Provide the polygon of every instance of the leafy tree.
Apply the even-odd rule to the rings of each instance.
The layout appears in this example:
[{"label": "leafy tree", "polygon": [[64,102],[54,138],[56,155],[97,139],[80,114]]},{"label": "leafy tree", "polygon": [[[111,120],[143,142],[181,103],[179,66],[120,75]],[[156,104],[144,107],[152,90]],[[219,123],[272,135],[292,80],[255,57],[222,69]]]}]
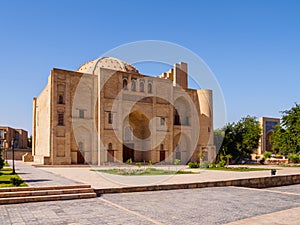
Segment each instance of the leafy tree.
[{"label": "leafy tree", "polygon": [[247,116],[243,118],[236,123],[232,123],[227,125],[222,129],[224,133],[224,139],[221,147],[219,153],[219,160],[222,156],[231,155],[233,160],[236,162],[242,159],[246,158],[250,158],[250,154],[258,147],[261,134],[261,129],[258,120],[254,117]]},{"label": "leafy tree", "polygon": [[286,110],[282,112],[281,125],[282,126],[277,126],[276,129],[271,137],[271,140],[270,140],[272,144],[274,149],[285,155],[291,154],[300,153],[300,104],[295,103],[295,107],[294,105],[290,110]]}]

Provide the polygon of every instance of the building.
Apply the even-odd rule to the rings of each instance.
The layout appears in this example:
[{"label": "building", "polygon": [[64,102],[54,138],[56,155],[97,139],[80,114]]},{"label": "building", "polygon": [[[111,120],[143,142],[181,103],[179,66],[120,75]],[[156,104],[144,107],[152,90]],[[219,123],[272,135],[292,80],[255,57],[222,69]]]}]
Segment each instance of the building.
[{"label": "building", "polygon": [[198,160],[198,155],[201,150],[205,153],[205,159],[209,161],[213,160],[217,154],[213,141],[213,107],[211,90],[196,90],[188,88],[187,69],[187,63],[178,63],[170,70],[156,77],[143,75],[133,66],[116,58],[104,57],[83,64],[77,71],[69,71],[55,68],[51,70],[47,85],[39,96],[33,99],[33,128],[32,151],[35,163],[48,164],[81,164],[86,163],[100,165],[109,162],[125,162],[130,159],[137,162],[168,163],[173,163],[175,159],[179,159],[182,163]]},{"label": "building", "polygon": [[259,121],[261,127],[262,133],[259,143],[259,146],[257,150],[257,154],[263,154],[266,152],[273,152],[272,143],[271,145],[270,138],[276,128],[276,126],[280,125],[280,119],[278,118],[273,118],[261,117],[260,116]]},{"label": "building", "polygon": [[28,147],[28,132],[24,130],[20,129],[15,129],[10,127],[0,126],[0,147],[7,149],[12,147],[13,140],[14,138],[14,148],[25,149]]}]

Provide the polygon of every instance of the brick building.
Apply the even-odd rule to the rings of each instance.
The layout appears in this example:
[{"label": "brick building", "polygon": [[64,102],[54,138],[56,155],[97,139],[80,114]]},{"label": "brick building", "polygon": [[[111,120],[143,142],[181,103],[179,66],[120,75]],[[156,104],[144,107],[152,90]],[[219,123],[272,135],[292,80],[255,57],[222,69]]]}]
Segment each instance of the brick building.
[{"label": "brick building", "polygon": [[178,63],[170,70],[156,77],[143,75],[133,66],[116,58],[104,57],[83,64],[77,71],[70,71],[59,69],[52,69],[48,80],[48,84],[39,96],[33,100],[33,129],[32,152],[35,162],[45,164],[78,164],[89,163],[98,165],[109,162],[125,162],[129,159],[134,161],[160,163],[173,163],[175,159],[180,159],[182,163],[198,160],[198,155],[201,150],[205,153],[205,160],[212,161],[217,153],[213,141],[213,123],[212,90],[196,90],[188,88],[187,69],[187,63]]}]

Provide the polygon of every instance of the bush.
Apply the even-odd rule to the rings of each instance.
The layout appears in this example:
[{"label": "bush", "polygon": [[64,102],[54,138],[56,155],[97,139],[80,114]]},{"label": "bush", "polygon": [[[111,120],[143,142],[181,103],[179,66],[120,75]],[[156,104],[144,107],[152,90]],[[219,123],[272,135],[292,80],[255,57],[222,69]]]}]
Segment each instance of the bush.
[{"label": "bush", "polygon": [[270,152],[265,152],[263,156],[264,156],[264,159],[271,158],[272,153]]},{"label": "bush", "polygon": [[199,168],[199,163],[197,162],[189,162],[188,164],[189,168]]},{"label": "bush", "polygon": [[295,154],[290,154],[288,157],[291,162],[294,163],[299,163],[300,159],[299,155]]},{"label": "bush", "polygon": [[208,162],[205,162],[201,163],[202,164],[198,167],[203,168],[209,168],[210,164]]},{"label": "bush", "polygon": [[174,161],[174,165],[179,165],[181,162],[181,160],[179,159],[175,159]]},{"label": "bush", "polygon": [[10,179],[10,183],[11,183],[15,186],[20,186],[23,182],[23,180],[18,177],[13,177],[11,178]]},{"label": "bush", "polygon": [[218,163],[217,167],[226,167],[224,166],[228,163],[224,160],[222,160]]},{"label": "bush", "polygon": [[216,166],[215,162],[211,162],[209,165],[209,168],[215,168]]},{"label": "bush", "polygon": [[128,164],[132,164],[132,159],[130,158],[125,162]]},{"label": "bush", "polygon": [[140,168],[142,164],[141,162],[136,162],[136,164],[135,162],[136,166]]}]

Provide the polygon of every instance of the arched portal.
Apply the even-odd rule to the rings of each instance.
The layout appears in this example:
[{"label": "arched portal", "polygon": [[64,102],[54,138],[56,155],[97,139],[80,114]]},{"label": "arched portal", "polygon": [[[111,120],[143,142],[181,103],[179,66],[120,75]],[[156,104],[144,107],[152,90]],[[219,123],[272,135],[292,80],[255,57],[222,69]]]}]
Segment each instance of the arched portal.
[{"label": "arched portal", "polygon": [[184,97],[180,97],[174,101],[174,125],[190,126],[191,124],[191,108],[189,103]]},{"label": "arched portal", "polygon": [[133,161],[144,161],[145,159],[145,151],[143,150],[147,150],[147,138],[149,138],[151,134],[151,132],[149,128],[149,124],[150,122],[148,118],[145,114],[140,111],[136,111],[138,110],[132,112],[124,119],[123,124],[123,162],[125,162],[130,159]]}]

